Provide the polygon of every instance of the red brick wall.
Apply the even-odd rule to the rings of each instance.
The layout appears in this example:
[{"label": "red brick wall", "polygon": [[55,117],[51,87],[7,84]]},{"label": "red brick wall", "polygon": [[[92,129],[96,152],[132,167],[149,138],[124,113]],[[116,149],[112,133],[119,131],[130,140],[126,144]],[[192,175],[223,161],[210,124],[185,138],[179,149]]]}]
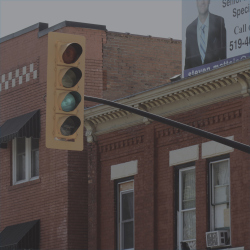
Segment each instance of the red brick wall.
[{"label": "red brick wall", "polygon": [[99,146],[95,143],[91,143],[93,144],[88,144],[87,153],[88,151],[88,249],[91,250],[100,249],[99,239],[100,225],[100,217],[99,219],[100,209],[99,193],[100,187],[100,178],[99,180],[100,175],[98,147]]},{"label": "red brick wall", "polygon": [[24,114],[37,109],[41,109],[41,137],[39,141],[39,180],[29,182],[12,186],[12,165],[11,142],[8,144],[8,149],[1,149],[1,175],[0,179],[1,191],[1,205],[0,209],[1,217],[0,230],[2,230],[7,226],[37,219],[41,219],[41,248],[62,248],[67,246],[67,199],[68,201],[67,160],[68,156],[65,152],[56,150],[50,150],[45,147],[45,102],[43,98],[46,93],[46,84],[47,36],[40,38],[37,37],[37,29],[26,34],[8,41],[1,44],[1,75],[12,71],[13,76],[15,73],[15,69],[28,65],[33,62],[36,62],[35,67],[38,71],[38,79],[26,82],[24,77],[21,86],[16,80],[16,86],[12,88],[10,81],[9,89],[5,90],[3,84],[0,96],[1,116],[1,124],[10,118]]},{"label": "red brick wall", "polygon": [[[8,119],[24,114],[37,109],[41,109],[41,138],[39,142],[40,167],[39,180],[13,186],[11,182],[12,178],[11,174],[12,166],[11,143],[8,143],[8,150],[1,149],[1,201],[0,210],[1,216],[0,231],[7,226],[36,219],[41,219],[41,249],[86,249],[88,244],[87,234],[91,239],[93,231],[98,239],[99,225],[92,226],[94,220],[97,224],[98,218],[91,217],[88,229],[88,207],[93,208],[94,200],[99,194],[98,184],[88,191],[87,180],[87,170],[90,176],[96,174],[87,169],[87,152],[70,152],[47,149],[45,145],[46,85],[47,55],[47,36],[37,38],[38,29],[7,41],[1,44],[1,49],[0,75],[6,74],[6,81],[11,71],[14,79],[16,69],[20,69],[20,75],[23,66],[27,66],[27,73],[29,73],[29,66],[32,62],[38,73],[37,79],[33,79],[33,72],[30,73],[30,81],[27,82],[24,74],[21,85],[16,78],[16,86],[12,88],[10,80],[7,91],[3,83],[0,95],[1,126]],[[154,51],[158,51],[160,45],[166,46],[165,50],[176,47],[180,48],[180,43],[176,44],[164,39],[163,40],[136,36],[125,36],[109,32],[109,39],[106,43],[106,31],[79,28],[66,27],[56,31],[86,36],[86,57],[85,90],[86,95],[102,97],[104,89],[113,99],[161,84],[172,75],[176,67],[179,74],[180,66],[180,54],[171,67],[169,61],[173,59],[172,51],[167,53],[168,59],[164,57],[163,62],[168,61],[169,67],[163,77],[155,67],[149,74],[150,76],[136,77],[143,73],[143,69],[153,65],[150,58],[145,59],[143,53],[139,50],[136,64],[140,63],[142,68],[134,69],[134,58],[131,58],[135,51],[146,45],[148,51],[155,42]],[[107,52],[114,47],[129,52],[130,56],[123,59],[116,64],[111,64],[112,60],[117,60],[117,54],[110,55]],[[131,72],[135,75],[133,81],[143,81],[142,86],[128,91],[127,87],[123,82]],[[122,90],[119,94],[111,76],[114,72],[120,79],[119,83]],[[120,63],[126,62],[133,68],[133,72],[124,70]],[[86,107],[96,105],[91,102],[85,102]],[[97,245],[90,242],[89,246],[95,249]],[[156,83],[152,78],[163,79]],[[110,86],[114,89],[113,93],[110,92]],[[105,59],[105,67],[102,66]],[[153,232],[151,227],[149,233]],[[90,213],[97,210],[90,210]],[[117,38],[114,42],[112,38]],[[112,71],[109,66],[113,67]],[[136,69],[137,73],[133,73]]]},{"label": "red brick wall", "polygon": [[107,99],[113,100],[149,89],[166,83],[170,81],[169,79],[175,75],[181,73],[181,41],[177,40],[125,34],[126,33],[107,32],[107,42],[103,48],[103,57],[104,63],[103,67],[104,91],[103,96]]},{"label": "red brick wall", "polygon": [[[47,35],[38,39],[38,29],[28,33],[2,43],[0,48],[1,60],[0,68],[1,70],[0,75],[5,74],[7,79],[9,71],[15,76],[15,71],[34,62],[34,70],[38,70],[38,78],[26,83],[24,75],[21,86],[16,80],[16,86],[12,88],[10,81],[9,89],[5,90],[5,84],[2,84],[2,90],[0,93],[0,105],[1,125],[8,119],[30,112],[37,109],[41,109],[41,136],[39,142],[39,180],[32,181],[22,184],[12,186],[11,179],[12,164],[11,143],[8,143],[8,149],[0,149],[1,159],[0,165],[1,169],[0,182],[1,194],[0,212],[1,216],[0,221],[0,232],[7,226],[37,219],[40,219],[41,235],[40,249],[87,249],[88,223],[88,210],[87,201],[88,197],[87,186],[87,157],[86,150],[83,152],[70,152],[59,150],[53,150],[45,148],[45,137],[46,103],[43,98],[46,93],[47,49]],[[85,77],[86,89],[86,94],[98,96],[102,96],[102,44],[105,40],[105,31],[78,28],[66,27],[56,32],[64,32],[83,35],[86,36],[86,73]],[[94,105],[93,103],[86,103],[87,106]],[[31,72],[31,80],[33,75]]]},{"label": "red brick wall", "polygon": [[[209,228],[207,179],[208,163],[207,159],[201,159],[201,143],[209,140],[154,122],[149,125],[143,125],[103,135],[98,137],[99,157],[99,168],[98,199],[96,203],[99,208],[92,217],[98,218],[98,225],[100,225],[99,237],[90,238],[89,244],[99,244],[99,249],[116,249],[115,242],[116,233],[115,214],[114,181],[110,181],[111,165],[122,163],[138,159],[138,174],[134,176],[135,202],[135,249],[174,249],[176,245],[175,204],[175,196],[174,167],[169,167],[169,151],[193,145],[199,144],[200,159],[195,162],[196,170],[196,229],[197,249],[206,249],[206,241],[205,234]],[[249,145],[249,125],[250,119],[248,110],[250,98],[239,98],[176,115],[170,118],[184,123],[193,125],[200,128],[225,137],[233,135],[235,140]],[[250,247],[249,236],[250,230],[248,224],[250,217],[249,207],[250,197],[249,167],[250,159],[248,154],[235,150],[230,154],[231,188],[231,239],[232,247],[244,246],[246,250]],[[246,225],[243,230],[242,225]]]},{"label": "red brick wall", "polygon": [[[101,139],[99,146],[99,169],[100,173],[99,182],[99,200],[97,201],[99,204],[99,214],[95,215],[99,217],[99,223],[100,227],[99,238],[97,239],[100,246],[98,249],[116,249],[116,244],[115,237],[116,233],[114,195],[114,181],[110,181],[110,167],[111,165],[134,160],[139,160],[139,164],[141,164],[142,158],[142,152],[143,148],[139,146],[143,143],[142,133],[141,129],[136,129],[131,130],[127,130],[127,134],[118,132],[113,134],[109,137],[108,135],[103,137],[103,142]],[[140,192],[146,193],[144,192],[147,190],[143,190],[143,183],[137,180],[137,176],[135,176],[135,190],[139,190],[135,192],[135,201],[138,205],[136,208],[139,215],[137,221],[143,226],[144,222],[143,213],[141,213],[143,210],[143,201],[142,203]],[[136,241],[143,241],[146,239],[138,238],[137,236]],[[119,150],[115,149],[119,145],[112,144],[115,142],[120,145]],[[118,141],[113,138],[117,136]],[[142,247],[141,249],[146,249]]]},{"label": "red brick wall", "polygon": [[[88,245],[88,182],[88,175],[87,170],[88,166],[87,161],[87,151],[85,150],[80,152],[74,151],[69,151],[68,160],[68,226],[68,240],[69,244],[67,249],[87,249]],[[86,140],[85,143],[86,146]]]}]

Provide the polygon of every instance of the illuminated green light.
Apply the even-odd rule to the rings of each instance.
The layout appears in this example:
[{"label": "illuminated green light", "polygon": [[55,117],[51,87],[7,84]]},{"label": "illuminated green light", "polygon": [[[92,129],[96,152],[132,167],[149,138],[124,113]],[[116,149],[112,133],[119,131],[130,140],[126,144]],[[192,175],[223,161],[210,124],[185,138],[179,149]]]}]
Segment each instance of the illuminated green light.
[{"label": "illuminated green light", "polygon": [[74,110],[76,106],[76,102],[75,98],[72,94],[68,93],[70,94],[67,94],[61,104],[62,110],[66,112],[69,112]]},{"label": "illuminated green light", "polygon": [[69,93],[64,97],[64,98],[61,104],[61,107],[64,112],[69,112],[75,110],[78,105],[81,101],[81,96],[78,92],[74,91],[73,91]]}]

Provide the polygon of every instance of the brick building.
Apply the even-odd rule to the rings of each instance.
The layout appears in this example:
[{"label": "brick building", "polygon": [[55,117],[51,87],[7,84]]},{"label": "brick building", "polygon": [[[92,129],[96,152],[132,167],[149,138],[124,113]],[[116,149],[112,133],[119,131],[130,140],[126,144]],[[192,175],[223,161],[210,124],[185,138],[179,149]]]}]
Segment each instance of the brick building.
[{"label": "brick building", "polygon": [[[181,42],[177,40],[141,36],[107,31],[105,26],[71,22],[66,21],[52,27],[44,23],[39,23],[0,39],[0,52],[1,56],[0,65],[0,155],[0,166],[1,170],[0,181],[0,249],[22,248],[45,249],[83,249],[116,248],[116,229],[114,209],[116,204],[109,201],[114,199],[114,188],[106,193],[101,193],[100,185],[106,190],[108,183],[114,187],[114,181],[102,184],[104,180],[99,179],[103,172],[96,172],[102,162],[98,156],[104,155],[99,151],[99,135],[94,133],[94,126],[89,116],[86,123],[87,135],[87,140],[91,142],[98,137],[97,142],[85,146],[85,150],[81,152],[49,149],[45,147],[45,135],[47,64],[48,32],[58,32],[82,35],[86,37],[86,52],[85,93],[91,96],[102,97],[113,100],[138,93],[170,82],[169,78],[181,72]],[[149,228],[135,240],[139,248],[148,242],[148,249],[156,242],[157,231],[153,232],[154,238],[150,237],[144,242],[145,235],[151,234],[153,228],[151,223],[155,224],[151,214],[152,210],[150,205],[147,210],[149,217]],[[145,146],[142,131],[137,135],[138,127],[127,130],[129,136],[136,135],[137,140]],[[150,202],[155,201],[151,196],[153,190],[146,185],[142,190],[142,194],[147,194],[140,202],[142,207],[144,198],[149,198]],[[144,221],[143,212],[140,217],[136,216],[137,222]],[[85,106],[88,108],[96,104],[86,101]],[[131,188],[134,184],[130,181],[124,188]],[[152,185],[149,175],[146,180]],[[154,161],[151,155],[149,161]],[[103,216],[108,212],[109,217]],[[136,182],[133,187],[138,188]],[[148,136],[153,136],[151,132]]]},{"label": "brick building", "polygon": [[[95,222],[93,228],[89,229],[89,243],[90,249],[206,249],[207,245],[220,249],[250,249],[249,226],[250,214],[249,210],[250,204],[250,159],[249,154],[224,145],[136,115],[111,107],[100,105],[86,109],[85,114],[85,121],[87,129],[88,141],[94,141],[88,145],[89,165],[89,221]],[[247,59],[228,66],[192,77],[165,84],[137,94],[119,99],[119,103],[134,107],[187,124],[194,127],[249,145],[250,144],[249,113],[250,61]]]}]

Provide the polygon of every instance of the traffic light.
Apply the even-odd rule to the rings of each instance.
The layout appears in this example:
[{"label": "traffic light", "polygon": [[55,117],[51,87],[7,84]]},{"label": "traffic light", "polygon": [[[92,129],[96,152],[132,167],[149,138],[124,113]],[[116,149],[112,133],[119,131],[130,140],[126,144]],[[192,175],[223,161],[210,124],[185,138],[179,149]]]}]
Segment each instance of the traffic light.
[{"label": "traffic light", "polygon": [[47,72],[47,89],[46,112],[46,147],[55,149],[76,150],[83,151],[83,136],[84,124],[83,120],[84,116],[84,86],[85,64],[85,37],[76,35],[62,33],[50,32],[48,35],[48,49]]}]

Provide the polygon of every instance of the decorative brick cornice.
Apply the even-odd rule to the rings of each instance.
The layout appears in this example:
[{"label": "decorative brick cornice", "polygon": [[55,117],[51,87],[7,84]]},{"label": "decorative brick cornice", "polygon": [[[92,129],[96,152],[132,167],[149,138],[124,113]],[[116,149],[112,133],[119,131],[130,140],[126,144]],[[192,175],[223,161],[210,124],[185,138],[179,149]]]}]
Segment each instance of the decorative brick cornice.
[{"label": "decorative brick cornice", "polygon": [[[242,111],[241,109],[237,109],[232,111],[206,118],[196,121],[187,124],[193,127],[200,128],[210,125],[221,123],[225,121],[233,120],[233,119],[241,117]],[[156,131],[156,138],[159,138],[171,135],[178,133],[178,134],[182,132],[180,129],[172,127],[169,127]]]},{"label": "decorative brick cornice", "polygon": [[[192,77],[186,78],[176,82],[163,85],[147,91],[124,98],[117,101],[119,103],[148,111],[155,114],[166,117],[216,103],[238,97],[244,97],[249,96],[250,90],[250,60],[248,59],[234,64]],[[141,117],[126,111],[103,105],[98,105],[98,106],[86,109],[85,112],[85,121],[90,122],[93,126],[95,131],[95,135],[105,134],[117,130],[127,128],[132,126],[151,122]]]},{"label": "decorative brick cornice", "polygon": [[118,149],[127,147],[143,143],[143,141],[144,135],[130,138],[120,141],[113,143],[108,144],[106,145],[102,145],[99,147],[99,151],[102,153],[108,152],[111,151]]},{"label": "decorative brick cornice", "polygon": [[129,114],[130,114],[130,112],[122,110],[113,110],[115,111],[111,111],[107,113],[106,114],[106,115],[102,117],[102,116],[95,117],[94,119],[91,119],[91,121],[94,125],[104,122],[118,118],[124,117],[125,116]]}]

